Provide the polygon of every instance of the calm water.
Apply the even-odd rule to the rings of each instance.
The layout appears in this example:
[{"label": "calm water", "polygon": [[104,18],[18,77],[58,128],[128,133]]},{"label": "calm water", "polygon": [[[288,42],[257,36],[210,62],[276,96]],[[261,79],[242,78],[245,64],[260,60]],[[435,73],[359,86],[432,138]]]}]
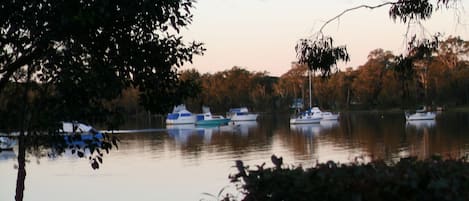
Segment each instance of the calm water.
[{"label": "calm water", "polygon": [[[410,124],[405,121],[402,113],[355,112],[343,114],[341,120],[313,125],[289,126],[288,116],[279,116],[266,115],[256,122],[216,128],[172,127],[153,132],[124,134],[120,134],[121,143],[118,150],[105,155],[103,164],[99,170],[92,170],[88,161],[67,153],[57,158],[28,156],[25,196],[24,200],[76,201],[91,200],[109,200],[118,201],[141,200],[198,200],[203,199],[216,200],[202,193],[217,194],[222,188],[227,192],[233,192],[234,188],[229,182],[228,175],[237,172],[233,166],[235,160],[241,160],[252,167],[266,162],[268,166],[272,166],[270,160],[272,154],[283,156],[285,164],[309,167],[316,163],[330,160],[346,163],[351,161],[376,159],[395,160],[400,157],[413,156],[424,158],[436,153],[450,157],[459,158],[469,153],[469,114],[444,112],[438,116],[436,121],[423,121]],[[0,152],[0,200],[14,200],[17,169],[16,152]],[[148,123],[130,121],[126,128],[148,128]],[[154,128],[162,128],[157,122],[150,125]]]}]

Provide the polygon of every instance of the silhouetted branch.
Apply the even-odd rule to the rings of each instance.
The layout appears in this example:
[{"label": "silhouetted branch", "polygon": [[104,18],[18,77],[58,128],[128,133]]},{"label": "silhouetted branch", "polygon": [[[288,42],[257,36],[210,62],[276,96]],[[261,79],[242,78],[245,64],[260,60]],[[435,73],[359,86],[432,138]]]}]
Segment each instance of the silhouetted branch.
[{"label": "silhouetted branch", "polygon": [[366,5],[362,5],[347,9],[343,11],[339,14],[328,20],[323,24],[319,30],[319,33],[322,34],[323,29],[330,23],[336,20],[337,20],[344,15],[349,12],[363,8],[367,8],[372,10],[373,9],[379,8],[387,5],[396,4],[396,2],[387,2],[374,6]]}]

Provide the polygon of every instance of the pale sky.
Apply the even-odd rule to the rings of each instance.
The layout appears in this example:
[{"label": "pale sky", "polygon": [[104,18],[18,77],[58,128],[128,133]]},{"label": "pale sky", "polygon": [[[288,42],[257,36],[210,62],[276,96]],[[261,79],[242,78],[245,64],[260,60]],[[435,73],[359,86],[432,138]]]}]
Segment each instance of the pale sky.
[{"label": "pale sky", "polygon": [[[193,11],[193,23],[181,32],[186,41],[194,40],[205,43],[204,47],[208,49],[203,56],[195,56],[192,64],[186,64],[183,69],[195,68],[202,73],[212,73],[229,69],[236,65],[251,71],[262,72],[266,71],[273,76],[279,76],[287,72],[291,66],[291,62],[296,61],[296,53],[294,48],[299,39],[309,37],[316,33],[323,23],[346,9],[363,4],[376,5],[385,1],[379,0],[331,0],[323,1],[301,0],[198,0]],[[339,21],[335,21],[326,27],[324,34],[334,37],[336,45],[346,45],[352,60],[347,63],[341,63],[337,66],[342,69],[346,67],[358,67],[366,62],[368,54],[373,50],[379,48],[390,50],[397,55],[402,53],[405,49],[405,35],[408,25],[400,23],[394,23],[388,16],[389,6],[374,10],[362,9],[353,11],[343,16]],[[435,12],[430,20],[424,22],[424,31],[416,26],[411,31],[420,35],[430,36],[437,32],[445,34],[445,38],[450,35],[458,35],[469,41],[469,10],[469,1],[463,0],[457,16],[453,10],[440,10]]]}]

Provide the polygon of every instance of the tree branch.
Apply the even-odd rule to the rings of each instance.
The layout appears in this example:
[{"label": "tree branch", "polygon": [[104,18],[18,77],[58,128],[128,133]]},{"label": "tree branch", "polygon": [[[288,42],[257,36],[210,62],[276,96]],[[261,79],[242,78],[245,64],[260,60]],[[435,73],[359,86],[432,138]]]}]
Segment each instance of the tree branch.
[{"label": "tree branch", "polygon": [[2,92],[12,75],[22,67],[32,62],[35,58],[39,58],[43,54],[51,49],[50,45],[43,48],[40,47],[42,46],[37,46],[34,50],[30,52],[30,54],[23,56],[14,62],[8,65],[7,65],[2,69],[0,69],[0,73],[4,73],[1,78],[0,81],[0,93],[3,93]]},{"label": "tree branch", "polygon": [[[345,10],[339,14],[328,20],[322,25],[318,32],[321,34],[322,34],[324,28],[330,23],[338,19],[344,15],[349,12],[363,8],[367,8],[371,10],[374,9],[379,8],[384,6],[389,5],[397,4],[398,2],[386,2],[381,4],[373,6],[367,5],[362,5],[351,8]],[[404,2],[399,2],[401,3],[403,3]]]}]

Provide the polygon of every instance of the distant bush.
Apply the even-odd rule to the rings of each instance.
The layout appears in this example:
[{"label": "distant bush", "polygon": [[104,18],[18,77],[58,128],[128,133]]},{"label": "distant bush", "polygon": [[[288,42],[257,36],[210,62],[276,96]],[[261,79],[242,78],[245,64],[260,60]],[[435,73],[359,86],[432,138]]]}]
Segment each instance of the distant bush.
[{"label": "distant bush", "polygon": [[[312,168],[304,169],[300,167],[283,168],[282,159],[272,155],[273,168],[264,168],[265,164],[257,166],[256,170],[251,170],[244,166],[242,161],[237,161],[238,174],[229,176],[244,196],[243,201],[277,200],[294,201],[311,200],[332,201],[378,201],[382,200],[397,201],[420,200],[424,201],[431,200],[448,201],[469,200],[469,164],[466,159],[454,160],[443,160],[439,157],[435,157],[422,161],[415,158],[403,158],[399,162],[391,164],[380,161],[371,162],[366,164],[339,164],[332,162],[317,165]],[[223,200],[231,200],[233,196],[228,196]]]}]

